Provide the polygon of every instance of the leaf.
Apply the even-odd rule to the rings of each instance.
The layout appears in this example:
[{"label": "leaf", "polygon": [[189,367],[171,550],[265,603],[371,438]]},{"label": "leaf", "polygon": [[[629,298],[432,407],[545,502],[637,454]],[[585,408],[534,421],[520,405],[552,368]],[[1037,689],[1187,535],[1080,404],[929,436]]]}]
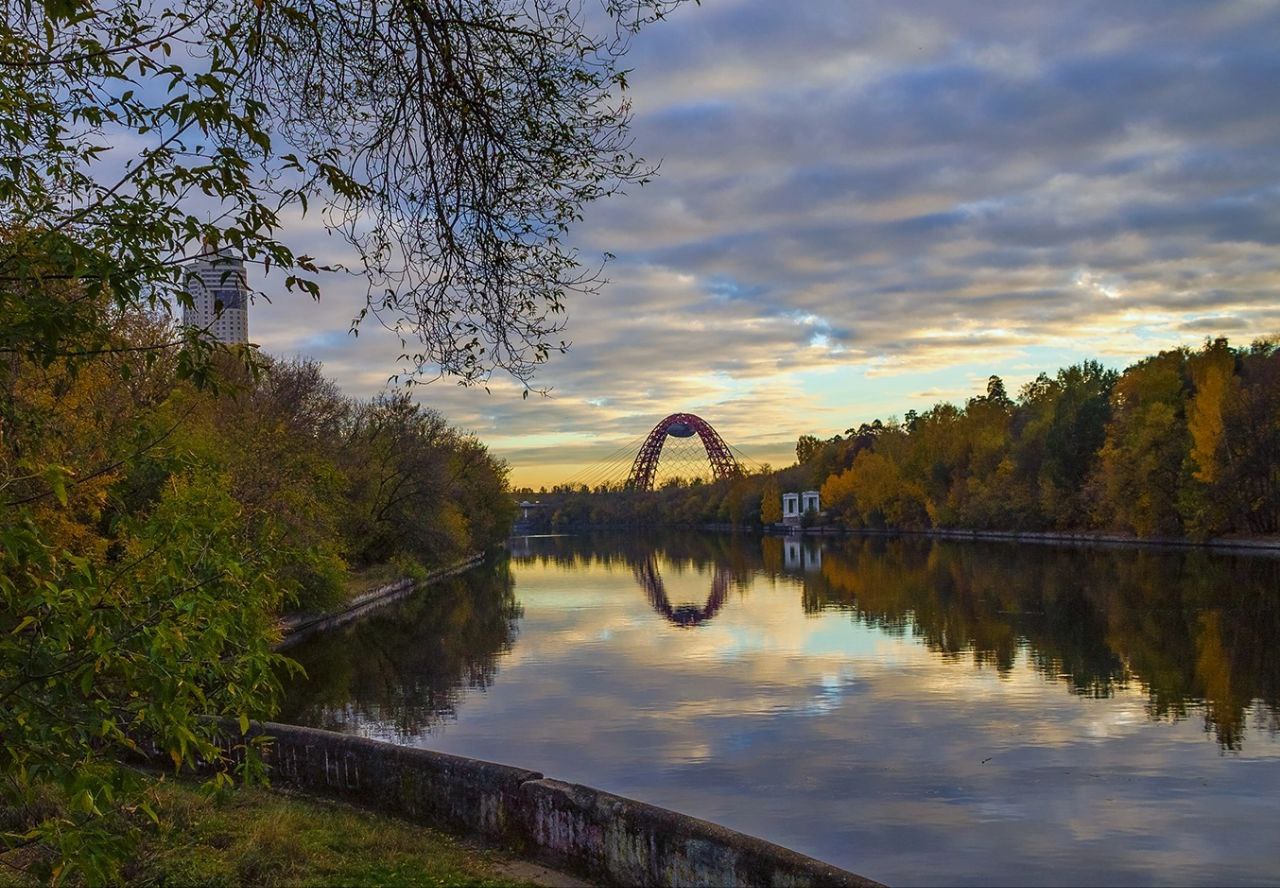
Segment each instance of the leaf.
[{"label": "leaf", "polygon": [[44,468],[43,474],[45,481],[49,484],[51,491],[60,504],[65,507],[68,503],[67,490],[67,478],[70,473],[64,467],[52,464]]},{"label": "leaf", "polygon": [[72,809],[88,815],[96,810],[92,793],[87,789],[82,789],[72,797],[70,805]]},{"label": "leaf", "polygon": [[159,826],[160,822],[159,818],[156,812],[148,800],[142,800],[137,807],[151,820],[154,825]]}]

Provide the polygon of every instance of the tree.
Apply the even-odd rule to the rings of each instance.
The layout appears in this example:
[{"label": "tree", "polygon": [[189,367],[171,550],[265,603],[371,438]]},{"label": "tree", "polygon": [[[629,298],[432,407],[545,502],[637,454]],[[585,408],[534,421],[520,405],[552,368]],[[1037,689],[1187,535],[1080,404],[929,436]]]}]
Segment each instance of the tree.
[{"label": "tree", "polygon": [[1051,412],[1043,429],[1043,461],[1040,472],[1041,487],[1052,522],[1060,527],[1080,526],[1088,521],[1087,480],[1096,463],[1097,455],[1105,440],[1107,424],[1111,414],[1110,396],[1118,378],[1116,371],[1103,368],[1096,360],[1086,362],[1059,370],[1053,386]]},{"label": "tree", "polygon": [[[61,787],[66,807],[37,819],[27,840],[48,843],[60,878],[79,867],[91,882],[116,881],[123,847],[104,825],[107,815],[140,811],[111,763],[141,737],[167,752],[176,766],[220,758],[212,715],[246,721],[272,712],[280,660],[269,652],[279,603],[341,560],[323,519],[309,526],[301,516],[327,490],[307,478],[333,468],[333,453],[289,448],[300,413],[268,432],[284,473],[255,480],[199,440],[202,431],[246,418],[207,409],[198,393],[233,390],[268,401],[262,355],[150,317],[190,303],[184,263],[225,248],[281,277],[284,288],[318,297],[321,266],[289,245],[284,221],[309,211],[352,248],[370,289],[352,324],[372,313],[403,336],[405,373],[416,378],[450,375],[471,384],[505,372],[529,388],[535,368],[557,350],[566,296],[596,286],[599,276],[564,241],[583,206],[648,175],[629,149],[622,57],[631,33],[669,8],[666,0],[620,0],[596,17],[558,0],[511,4],[481,0],[285,0],[271,3],[204,0],[155,5],[59,1],[7,4],[0,26],[0,140],[0,525],[0,766],[4,804],[21,809],[43,787]],[[409,503],[437,496],[441,511],[429,527],[410,512],[402,526],[419,550],[448,553],[495,532],[483,513],[504,483],[501,468],[451,429],[447,448],[425,446],[429,415],[390,424],[408,450],[378,462],[370,513],[379,532]],[[112,431],[104,440],[65,434],[80,427]],[[456,495],[463,478],[475,499]]]},{"label": "tree", "polygon": [[1247,350],[1230,348],[1225,340],[1215,340],[1188,358],[1188,368],[1194,390],[1187,407],[1187,426],[1191,442],[1190,455],[1194,471],[1183,492],[1182,507],[1192,532],[1204,535],[1226,532],[1274,533],[1280,526],[1280,409],[1280,352],[1273,342],[1259,341]]},{"label": "tree", "polygon": [[[72,372],[58,362],[46,367],[12,355],[6,365],[0,416],[0,733],[0,801],[13,819],[4,836],[6,844],[40,842],[50,853],[44,875],[66,878],[76,871],[91,883],[113,882],[128,844],[113,818],[136,824],[146,809],[137,779],[114,765],[119,756],[146,742],[181,766],[198,757],[225,765],[210,716],[232,717],[244,724],[271,711],[279,689],[276,669],[285,664],[270,649],[280,602],[293,591],[271,546],[264,546],[225,476],[196,455],[167,449],[176,426],[155,427],[173,380],[173,368],[130,348],[163,330],[147,319],[119,318],[96,341],[108,347],[108,353]],[[33,804],[51,793],[60,806]]]},{"label": "tree", "polygon": [[1223,499],[1229,503],[1231,529],[1256,533],[1280,533],[1280,343],[1273,339],[1257,341],[1241,358],[1240,382],[1237,394],[1228,400],[1224,415],[1224,468],[1218,483]]},{"label": "tree", "polygon": [[825,442],[813,435],[802,435],[798,438],[795,450],[798,464],[803,465],[814,459],[823,449]]},{"label": "tree", "polygon": [[1179,510],[1179,496],[1190,451],[1185,415],[1185,352],[1168,350],[1128,368],[1117,381],[1111,397],[1111,420],[1107,426],[1105,443],[1100,452],[1099,476],[1105,491],[1104,505],[1117,524],[1142,536],[1182,534],[1183,517]]},{"label": "tree", "polygon": [[[286,286],[318,296],[317,263],[287,246],[283,219],[319,204],[319,219],[353,248],[370,291],[353,324],[371,312],[402,335],[406,373],[483,382],[498,370],[528,384],[536,367],[558,349],[566,294],[594,288],[599,278],[563,240],[585,204],[645,178],[649,170],[629,151],[626,72],[619,66],[632,32],[666,12],[678,0],[610,0],[602,17],[562,0],[512,4],[475,0],[289,0],[267,3],[196,0],[152,7],[134,3],[10,3],[0,30],[0,64],[6,95],[0,114],[7,162],[0,171],[0,226],[10,247],[0,259],[1,347],[46,360],[68,356],[63,339],[96,323],[76,306],[49,299],[42,286],[50,280],[78,280],[92,298],[105,292],[118,309],[155,309],[188,302],[183,262],[223,246],[282,274]],[[190,335],[149,347],[183,349],[186,373],[207,366],[208,337]]]},{"label": "tree", "polygon": [[1012,401],[1008,396],[1002,379],[996,375],[991,375],[988,380],[986,394],[986,400],[991,403],[1001,407],[1008,408],[1012,406]]},{"label": "tree", "polygon": [[776,478],[771,475],[764,483],[761,494],[760,517],[761,523],[767,526],[781,522],[782,515],[781,491]]},{"label": "tree", "polygon": [[854,488],[854,472],[850,469],[843,472],[829,476],[822,485],[820,491],[821,500],[825,505],[828,513],[853,527],[861,526],[861,520]]},{"label": "tree", "polygon": [[1228,400],[1236,387],[1236,357],[1225,339],[1218,339],[1188,361],[1188,368],[1195,391],[1187,409],[1188,432],[1191,438],[1191,457],[1196,466],[1194,476],[1199,481],[1211,483],[1220,477],[1225,426],[1224,415]]}]

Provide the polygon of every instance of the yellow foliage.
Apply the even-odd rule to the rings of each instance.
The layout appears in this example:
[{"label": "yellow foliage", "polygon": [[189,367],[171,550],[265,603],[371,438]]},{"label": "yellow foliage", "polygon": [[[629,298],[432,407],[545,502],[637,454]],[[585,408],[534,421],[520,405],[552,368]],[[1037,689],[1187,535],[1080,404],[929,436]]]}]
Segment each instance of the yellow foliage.
[{"label": "yellow foliage", "polygon": [[1224,411],[1229,397],[1238,384],[1234,374],[1234,357],[1223,342],[1222,348],[1209,347],[1189,363],[1196,392],[1188,407],[1188,428],[1191,438],[1191,454],[1196,465],[1195,478],[1210,484],[1217,480],[1221,467],[1219,454],[1224,432]]},{"label": "yellow foliage", "polygon": [[761,522],[765,525],[779,523],[782,519],[781,493],[777,480],[771,476],[763,486],[761,504]]}]

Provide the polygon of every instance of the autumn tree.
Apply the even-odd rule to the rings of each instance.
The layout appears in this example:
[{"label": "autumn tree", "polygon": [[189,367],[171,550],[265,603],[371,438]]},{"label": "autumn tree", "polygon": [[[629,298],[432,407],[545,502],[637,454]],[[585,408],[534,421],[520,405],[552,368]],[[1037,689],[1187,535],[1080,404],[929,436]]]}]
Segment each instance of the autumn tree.
[{"label": "autumn tree", "polygon": [[[629,149],[623,56],[631,33],[669,8],[665,0],[610,1],[599,14],[556,0],[504,5],[483,0],[113,3],[8,3],[0,28],[0,140],[0,352],[4,374],[0,405],[0,721],[4,802],[21,808],[40,787],[60,786],[70,807],[34,823],[28,840],[45,842],[61,878],[79,867],[91,882],[115,881],[122,848],[104,829],[107,816],[132,806],[109,763],[143,734],[181,764],[220,757],[210,716],[252,717],[270,713],[276,691],[271,618],[281,601],[337,563],[338,551],[314,552],[301,515],[317,506],[316,532],[324,538],[326,491],[303,482],[331,462],[321,447],[287,456],[290,418],[259,456],[281,456],[285,484],[250,477],[181,423],[203,416],[204,430],[252,420],[205,410],[197,393],[185,403],[147,404],[148,391],[236,391],[269,404],[276,395],[254,386],[266,366],[255,348],[228,349],[201,331],[143,319],[189,303],[186,261],[225,248],[278,277],[281,288],[319,297],[319,263],[291,247],[284,223],[307,212],[345,245],[369,293],[352,324],[372,314],[402,337],[404,374],[417,378],[448,375],[472,384],[506,373],[528,388],[536,368],[559,349],[566,300],[598,284],[597,266],[582,260],[565,238],[586,204],[645,178],[649,170]],[[371,523],[380,532],[396,514],[421,548],[438,554],[467,546],[478,523],[456,485],[501,489],[463,435],[441,453],[423,446],[430,417],[410,416],[392,427],[414,447],[374,463]],[[431,528],[403,511],[426,491],[450,506]],[[106,445],[71,438],[78,426],[112,430]],[[280,546],[261,546],[263,522],[278,528]],[[426,470],[420,481],[404,481],[404,468]]]},{"label": "autumn tree", "polygon": [[781,489],[775,477],[771,476],[764,483],[761,493],[760,518],[762,524],[767,525],[777,524],[782,521]]},{"label": "autumn tree", "polygon": [[1185,412],[1186,354],[1181,351],[1166,351],[1128,368],[1117,381],[1111,397],[1111,419],[1107,427],[1105,442],[1099,453],[1099,477],[1105,498],[1101,505],[1111,521],[1140,535],[1181,535],[1184,519],[1179,510],[1179,497],[1190,451]]},{"label": "autumn tree", "polygon": [[1261,340],[1248,350],[1232,350],[1224,340],[1215,340],[1187,360],[1193,391],[1186,411],[1194,472],[1182,499],[1190,528],[1201,534],[1228,532],[1275,532],[1280,529],[1280,391],[1280,355],[1274,343]]}]

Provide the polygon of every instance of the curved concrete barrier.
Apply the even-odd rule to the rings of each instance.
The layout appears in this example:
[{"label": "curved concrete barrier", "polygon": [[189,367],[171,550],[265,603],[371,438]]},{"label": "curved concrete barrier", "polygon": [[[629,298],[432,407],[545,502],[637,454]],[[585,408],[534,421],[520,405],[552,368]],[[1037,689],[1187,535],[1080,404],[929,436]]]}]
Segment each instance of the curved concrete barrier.
[{"label": "curved concrete barrier", "polygon": [[[609,884],[671,886],[842,886],[868,888],[878,883],[766,841],[675,812],[587,787],[546,778],[538,772],[309,728],[273,723],[254,723],[249,735],[273,737],[266,759],[274,783],[329,796],[382,811],[474,833],[521,847],[536,855]],[[237,728],[228,724],[229,745],[244,742]]]},{"label": "curved concrete barrier", "polygon": [[357,620],[369,612],[404,598],[429,584],[470,570],[484,560],[485,553],[475,553],[449,566],[432,571],[420,581],[405,577],[382,585],[353,599],[337,611],[317,614],[301,613],[287,615],[280,620],[281,641],[275,646],[276,650],[283,650],[307,638]]}]

